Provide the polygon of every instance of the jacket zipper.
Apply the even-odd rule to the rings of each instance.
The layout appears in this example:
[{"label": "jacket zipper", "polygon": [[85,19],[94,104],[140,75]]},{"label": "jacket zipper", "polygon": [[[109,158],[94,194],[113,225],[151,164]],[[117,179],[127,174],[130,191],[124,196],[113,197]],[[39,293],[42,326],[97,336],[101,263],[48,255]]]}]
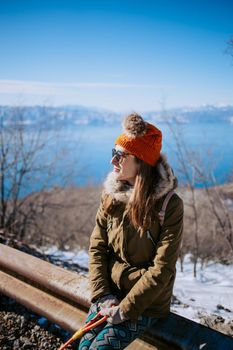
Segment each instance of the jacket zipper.
[{"label": "jacket zipper", "polygon": [[147,238],[151,240],[154,246],[156,246],[156,244],[149,230],[146,230]]}]

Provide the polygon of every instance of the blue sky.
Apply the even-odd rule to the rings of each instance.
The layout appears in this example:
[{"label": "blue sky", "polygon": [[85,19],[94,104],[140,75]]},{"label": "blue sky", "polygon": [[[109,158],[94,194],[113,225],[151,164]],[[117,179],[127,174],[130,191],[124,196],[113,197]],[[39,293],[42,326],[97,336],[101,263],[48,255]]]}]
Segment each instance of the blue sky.
[{"label": "blue sky", "polygon": [[196,0],[184,1],[110,0],[106,1],[76,0],[53,1],[49,0],[30,0],[26,1],[0,0],[0,105],[8,104],[79,105],[100,107],[118,111],[145,111],[184,106],[197,106],[205,104],[215,104],[220,105],[233,104],[233,59],[225,53],[227,42],[233,34],[233,1],[207,1]]}]

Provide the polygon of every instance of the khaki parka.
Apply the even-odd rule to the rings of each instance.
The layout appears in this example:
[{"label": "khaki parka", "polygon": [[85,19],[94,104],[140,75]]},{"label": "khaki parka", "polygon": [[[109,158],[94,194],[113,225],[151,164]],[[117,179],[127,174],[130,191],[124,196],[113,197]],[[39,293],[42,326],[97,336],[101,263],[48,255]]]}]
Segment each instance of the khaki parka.
[{"label": "khaki parka", "polygon": [[[120,299],[120,308],[126,316],[132,320],[136,320],[141,314],[156,317],[166,317],[169,311],[176,271],[176,263],[182,238],[183,220],[183,203],[180,197],[176,194],[172,196],[167,206],[164,223],[160,225],[158,216],[156,216],[147,230],[136,230],[130,223],[127,216],[127,206],[130,201],[133,188],[126,184],[115,180],[115,173],[110,173],[105,183],[101,203],[96,216],[96,224],[91,236],[89,252],[89,264],[90,284],[93,303],[102,296],[108,294],[115,294]],[[165,156],[161,156],[156,166],[158,167],[160,178],[152,194],[154,200],[156,212],[160,211],[167,193],[175,188],[177,183],[172,171],[166,160]],[[106,196],[111,196],[116,204],[113,214],[109,215],[104,209],[103,202]]]}]

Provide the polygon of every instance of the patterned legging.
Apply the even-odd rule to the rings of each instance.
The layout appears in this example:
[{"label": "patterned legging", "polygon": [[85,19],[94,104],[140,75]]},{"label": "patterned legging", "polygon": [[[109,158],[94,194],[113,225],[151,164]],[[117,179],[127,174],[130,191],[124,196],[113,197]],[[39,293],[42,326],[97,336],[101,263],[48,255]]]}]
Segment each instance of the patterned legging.
[{"label": "patterned legging", "polygon": [[[84,334],[80,341],[79,345],[78,350],[102,350],[123,349],[129,345],[132,341],[138,337],[144,332],[146,328],[158,321],[158,318],[149,317],[145,316],[140,316],[136,323],[129,320],[116,325],[105,322],[93,329]],[[96,314],[99,310],[97,303],[91,305],[86,321],[86,323],[90,321]]]}]

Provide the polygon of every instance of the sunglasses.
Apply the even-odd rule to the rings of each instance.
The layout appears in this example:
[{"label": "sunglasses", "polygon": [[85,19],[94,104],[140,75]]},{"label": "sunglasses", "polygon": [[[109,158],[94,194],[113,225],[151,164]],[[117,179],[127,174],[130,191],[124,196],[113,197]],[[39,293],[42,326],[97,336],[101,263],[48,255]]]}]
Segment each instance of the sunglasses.
[{"label": "sunglasses", "polygon": [[118,162],[122,159],[120,158],[124,158],[128,155],[130,154],[128,153],[126,153],[122,151],[118,150],[117,151],[114,147],[112,150],[112,158],[115,158]]}]

